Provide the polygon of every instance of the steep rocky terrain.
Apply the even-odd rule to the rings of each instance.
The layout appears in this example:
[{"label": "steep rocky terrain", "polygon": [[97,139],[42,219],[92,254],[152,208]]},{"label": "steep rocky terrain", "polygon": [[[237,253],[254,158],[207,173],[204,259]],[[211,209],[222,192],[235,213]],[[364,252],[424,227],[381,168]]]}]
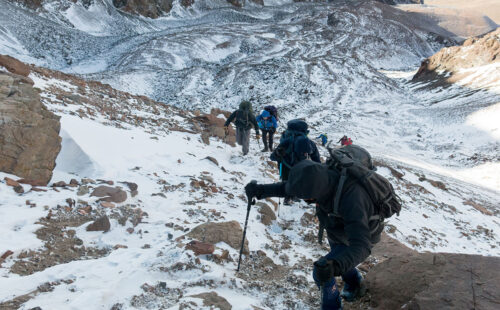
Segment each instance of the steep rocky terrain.
[{"label": "steep rocky terrain", "polygon": [[[25,88],[35,89],[40,103],[60,119],[61,147],[49,186],[22,183],[21,175],[0,171],[0,288],[0,309],[33,309],[98,308],[111,309],[318,309],[319,293],[311,278],[312,263],[329,249],[316,243],[317,225],[313,206],[301,201],[285,207],[278,198],[261,201],[251,210],[241,272],[235,273],[246,210],[243,186],[252,179],[262,183],[278,181],[277,167],[260,148],[258,141],[251,141],[251,154],[243,158],[234,146],[234,130],[226,137],[222,125],[230,110],[242,99],[253,98],[255,110],[271,102],[280,108],[280,132],[288,118],[305,117],[311,126],[311,139],[325,131],[333,142],[345,133],[373,153],[379,172],[390,180],[405,203],[400,216],[389,219],[383,241],[375,246],[371,255],[359,268],[370,282],[370,294],[355,304],[346,304],[346,309],[429,308],[429,302],[445,309],[463,308],[494,309],[499,301],[497,282],[500,251],[499,232],[500,176],[498,123],[496,117],[500,100],[497,70],[483,70],[497,65],[496,58],[466,69],[475,74],[456,80],[445,80],[463,73],[460,57],[470,50],[479,55],[491,55],[489,48],[495,47],[495,36],[473,39],[464,47],[453,47],[431,55],[456,43],[453,34],[431,18],[372,1],[301,2],[276,0],[236,7],[225,1],[195,1],[186,9],[175,0],[169,13],[154,20],[116,9],[111,1],[52,1],[35,10],[0,0],[0,52],[33,64],[0,65],[1,76],[24,73]],[[428,57],[439,75],[429,73],[429,78],[411,80],[422,60]]]}]

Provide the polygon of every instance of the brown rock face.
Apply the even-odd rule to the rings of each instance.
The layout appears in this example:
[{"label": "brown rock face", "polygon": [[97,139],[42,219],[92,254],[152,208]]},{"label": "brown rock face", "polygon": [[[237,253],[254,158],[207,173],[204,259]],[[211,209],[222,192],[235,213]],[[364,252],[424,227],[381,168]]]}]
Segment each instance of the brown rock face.
[{"label": "brown rock face", "polygon": [[[196,227],[187,234],[188,237],[212,244],[215,244],[219,242],[224,242],[235,249],[240,250],[243,231],[239,223],[235,221],[231,221],[229,222],[224,222],[218,223],[210,222],[202,224]],[[245,240],[244,253],[249,253],[248,248],[248,240]]]},{"label": "brown rock face", "polygon": [[396,255],[377,265],[370,270],[367,276],[368,287],[371,295],[372,306],[376,309],[399,309],[406,305],[404,309],[497,309],[500,301],[500,258],[475,255],[440,253],[419,253],[409,249],[396,242],[392,245],[386,244],[383,252],[387,254],[397,253]]},{"label": "brown rock face", "polygon": [[0,55],[0,66],[2,66],[8,70],[10,72],[14,74],[21,75],[26,77],[30,74],[30,70],[29,66],[25,64],[14,58],[7,55]]},{"label": "brown rock face", "polygon": [[[173,6],[173,0],[113,0],[113,4],[115,7],[127,12],[141,15],[146,17],[153,18],[157,18],[166,13],[170,12]],[[191,6],[194,2],[194,0],[182,0],[180,4],[186,7]]]},{"label": "brown rock face", "polygon": [[10,173],[45,185],[50,181],[55,164],[55,160],[61,148],[61,139],[59,135],[60,126],[59,117],[50,112],[40,101],[39,93],[32,87],[32,82],[25,77],[8,73],[0,73],[0,171]]},{"label": "brown rock face", "polygon": [[465,77],[464,73],[460,74],[459,70],[483,66],[497,62],[500,62],[500,42],[498,38],[500,35],[500,27],[496,30],[480,37],[471,38],[467,40],[460,46],[456,46],[445,48],[422,62],[421,66],[413,78],[418,81],[428,79],[435,79],[440,73],[447,72],[452,73],[447,80],[452,82]]},{"label": "brown rock face", "polygon": [[[216,137],[222,140],[231,146],[235,146],[236,140],[235,134],[235,130],[229,125],[227,136],[224,130],[224,123],[231,113],[227,111],[220,110],[215,108],[211,110],[210,114],[205,114],[198,116],[194,118],[195,121],[201,123],[201,126],[197,124],[196,126],[200,127],[203,127],[202,134],[202,139],[208,140],[209,137]],[[223,114],[226,119],[217,116]],[[208,143],[204,141],[206,144],[210,144]]]}]

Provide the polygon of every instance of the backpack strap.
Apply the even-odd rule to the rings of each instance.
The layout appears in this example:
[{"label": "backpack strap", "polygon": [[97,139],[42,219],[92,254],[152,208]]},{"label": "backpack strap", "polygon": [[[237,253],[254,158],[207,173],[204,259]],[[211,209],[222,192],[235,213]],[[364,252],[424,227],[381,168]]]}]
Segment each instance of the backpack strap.
[{"label": "backpack strap", "polygon": [[341,195],[344,184],[347,179],[347,170],[344,166],[341,171],[341,174],[335,195],[334,202],[333,210],[333,214],[334,216],[338,216],[339,212],[338,212]]}]

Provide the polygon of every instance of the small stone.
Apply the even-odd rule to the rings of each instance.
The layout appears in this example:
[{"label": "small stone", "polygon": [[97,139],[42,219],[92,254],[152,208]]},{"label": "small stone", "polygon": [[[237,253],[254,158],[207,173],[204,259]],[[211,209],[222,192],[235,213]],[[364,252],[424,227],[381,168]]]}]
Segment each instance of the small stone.
[{"label": "small stone", "polygon": [[92,179],[88,178],[83,178],[81,181],[81,183],[85,185],[88,184],[94,184],[97,182]]},{"label": "small stone", "polygon": [[130,227],[125,230],[130,234],[132,234],[134,232],[134,228]]},{"label": "small stone", "polygon": [[101,217],[86,227],[86,230],[89,231],[101,231],[106,232],[110,230],[110,225],[109,218],[105,215],[102,217]]},{"label": "small stone", "polygon": [[151,248],[151,245],[149,244],[144,244],[142,247],[142,249],[147,249]]},{"label": "small stone", "polygon": [[6,177],[3,179],[5,180],[7,185],[10,186],[14,187],[19,186],[20,186],[20,183],[10,178]]},{"label": "small stone", "polygon": [[124,249],[128,248],[128,246],[120,244],[117,244],[112,248],[116,250],[119,249]]},{"label": "small stone", "polygon": [[198,255],[211,254],[214,252],[215,248],[213,244],[198,241],[194,240],[187,244],[186,247],[187,250],[192,250],[198,257]]},{"label": "small stone", "polygon": [[24,192],[24,188],[20,185],[16,186],[14,186],[13,189],[16,193],[21,194],[25,193]]},{"label": "small stone", "polygon": [[78,196],[82,196],[85,195],[89,193],[89,187],[85,185],[83,185],[79,187],[77,193]]},{"label": "small stone", "polygon": [[111,202],[101,201],[100,203],[101,207],[108,208],[114,208],[115,206],[115,204]]},{"label": "small stone", "polygon": [[38,188],[37,187],[33,187],[32,186],[31,191],[40,192],[47,192],[47,190]]},{"label": "small stone", "polygon": [[173,234],[169,233],[168,232],[167,236],[169,240],[172,240],[173,238]]},{"label": "small stone", "polygon": [[69,185],[69,186],[73,187],[77,187],[79,184],[79,182],[75,179],[71,179]]},{"label": "small stone", "polygon": [[63,181],[58,181],[60,182],[53,183],[52,186],[53,187],[65,187],[68,185]]},{"label": "small stone", "polygon": [[78,209],[78,213],[82,214],[80,215],[85,215],[90,214],[91,210],[92,212],[92,207],[90,206],[86,206]]},{"label": "small stone", "polygon": [[206,159],[210,161],[216,165],[219,166],[219,164],[217,160],[213,157],[209,156],[208,156],[203,159]]}]

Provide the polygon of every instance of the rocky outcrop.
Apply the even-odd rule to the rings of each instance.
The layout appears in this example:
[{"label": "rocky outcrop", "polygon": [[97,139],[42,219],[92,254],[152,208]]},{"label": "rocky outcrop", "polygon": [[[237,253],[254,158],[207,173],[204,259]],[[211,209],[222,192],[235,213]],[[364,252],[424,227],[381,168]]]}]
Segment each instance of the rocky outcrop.
[{"label": "rocky outcrop", "polygon": [[443,253],[419,253],[408,248],[396,241],[386,237],[380,246],[375,246],[373,255],[382,254],[390,257],[370,270],[367,276],[368,287],[370,292],[371,306],[377,309],[403,309],[496,309],[500,303],[500,258],[474,255]]},{"label": "rocky outcrop", "polygon": [[[113,0],[113,5],[117,8],[129,13],[136,14],[151,18],[157,18],[165,14],[170,12],[173,7],[174,0]],[[194,4],[195,0],[182,0],[178,2],[184,7],[189,7]]]},{"label": "rocky outcrop", "polygon": [[[226,222],[218,223],[210,222],[202,224],[196,227],[187,234],[188,237],[208,243],[213,244],[220,242],[224,242],[233,248],[238,250],[240,249],[243,231],[240,225],[237,221]],[[244,253],[248,253],[248,240],[245,240]]]},{"label": "rocky outcrop", "polygon": [[209,114],[204,114],[194,117],[194,121],[193,126],[196,131],[201,132],[203,142],[209,145],[209,137],[215,137],[220,139],[232,146],[235,146],[236,140],[235,134],[235,130],[230,125],[228,128],[228,133],[226,134],[224,130],[224,123],[231,113],[217,108],[213,108]]},{"label": "rocky outcrop", "polygon": [[61,148],[61,139],[59,135],[60,126],[59,117],[50,112],[41,102],[39,94],[33,87],[33,82],[28,78],[22,76],[4,72],[0,72],[0,171],[10,173],[45,185],[50,181],[55,164],[55,160]]},{"label": "rocky outcrop", "polygon": [[29,66],[18,60],[14,58],[7,55],[0,55],[0,67],[3,67],[13,74],[21,75],[26,77],[30,74],[30,70]]},{"label": "rocky outcrop", "polygon": [[455,46],[444,48],[437,53],[423,61],[419,69],[412,79],[418,81],[432,79],[442,76],[446,73],[450,74],[445,78],[449,82],[454,82],[467,76],[470,72],[460,72],[461,70],[479,67],[500,62],[500,28],[496,28],[498,29],[483,36],[468,39],[460,46]]}]

